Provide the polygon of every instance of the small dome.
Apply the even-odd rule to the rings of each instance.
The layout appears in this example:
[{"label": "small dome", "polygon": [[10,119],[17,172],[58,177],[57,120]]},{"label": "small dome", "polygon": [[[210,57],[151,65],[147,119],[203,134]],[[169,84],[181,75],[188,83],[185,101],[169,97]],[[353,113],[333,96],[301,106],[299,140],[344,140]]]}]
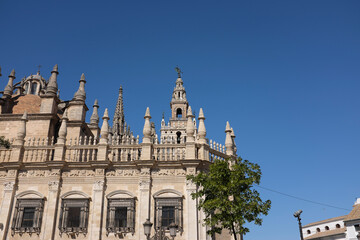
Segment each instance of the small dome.
[{"label": "small dome", "polygon": [[25,80],[23,80],[21,84],[24,90],[24,94],[30,94],[39,95],[40,91],[45,88],[46,84],[46,80],[41,76],[39,72],[36,74],[28,76]]}]

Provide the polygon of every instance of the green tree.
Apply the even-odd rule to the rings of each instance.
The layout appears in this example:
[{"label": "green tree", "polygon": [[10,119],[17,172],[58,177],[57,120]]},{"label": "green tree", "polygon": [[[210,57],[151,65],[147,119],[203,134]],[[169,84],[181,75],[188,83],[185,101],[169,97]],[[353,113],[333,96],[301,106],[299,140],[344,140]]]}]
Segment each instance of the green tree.
[{"label": "green tree", "polygon": [[190,180],[199,187],[197,192],[192,193],[192,198],[199,200],[198,209],[204,211],[205,215],[204,224],[211,227],[207,234],[221,233],[222,229],[228,229],[235,239],[238,234],[244,235],[250,230],[244,226],[246,222],[253,222],[260,226],[262,222],[260,214],[267,215],[271,205],[271,201],[267,200],[263,202],[258,192],[253,187],[254,184],[260,184],[261,174],[260,165],[238,158],[232,165],[230,160],[216,160],[211,164],[208,172],[201,172],[197,175],[188,175],[186,180]]},{"label": "green tree", "polygon": [[0,147],[10,148],[10,142],[7,140],[6,140],[4,136],[0,136]]}]

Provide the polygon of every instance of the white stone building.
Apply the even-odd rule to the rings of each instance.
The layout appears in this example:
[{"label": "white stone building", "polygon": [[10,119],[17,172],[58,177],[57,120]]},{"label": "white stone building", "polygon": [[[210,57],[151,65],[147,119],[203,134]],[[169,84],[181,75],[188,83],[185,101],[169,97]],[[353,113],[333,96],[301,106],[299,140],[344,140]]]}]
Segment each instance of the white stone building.
[{"label": "white stone building", "polygon": [[[95,100],[89,124],[85,120],[87,110],[84,73],[80,78],[79,87],[71,100],[60,100],[58,93],[58,68],[56,64],[48,81],[38,73],[15,83],[15,71],[11,72],[8,83],[4,90],[0,99],[0,134],[11,141],[10,149],[0,148],[0,239],[32,239],[36,240],[63,239],[145,239],[143,224],[148,218],[153,224],[151,237],[159,233],[159,229],[165,229],[165,235],[169,236],[168,226],[173,222],[178,226],[176,240],[201,240],[210,239],[202,222],[204,215],[196,209],[197,202],[191,198],[191,193],[197,190],[196,185],[186,181],[186,175],[207,169],[214,159],[236,158],[235,133],[227,122],[225,132],[225,144],[219,144],[208,140],[205,126],[203,109],[200,109],[197,123],[187,100],[183,82],[179,73],[170,104],[172,113],[168,124],[162,119],[159,139],[156,133],[154,124],[150,122],[151,117],[149,108],[146,109],[142,140],[135,137],[126,123],[123,106],[122,87],[120,89],[112,127],[109,126],[109,115],[106,108],[102,118],[103,122],[100,129],[98,111],[99,105]],[[212,239],[232,239],[225,230],[222,235],[217,236]]]},{"label": "white stone building", "polygon": [[356,240],[360,238],[360,198],[358,198],[353,207],[352,211],[348,215],[337,217],[316,222],[305,225],[302,229],[304,238],[306,240]]}]

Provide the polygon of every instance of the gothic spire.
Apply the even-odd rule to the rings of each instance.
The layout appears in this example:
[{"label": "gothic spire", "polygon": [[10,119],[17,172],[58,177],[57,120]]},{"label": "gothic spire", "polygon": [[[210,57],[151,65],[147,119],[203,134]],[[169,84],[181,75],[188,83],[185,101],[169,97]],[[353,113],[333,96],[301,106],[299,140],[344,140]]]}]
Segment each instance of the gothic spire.
[{"label": "gothic spire", "polygon": [[125,118],[123,104],[123,90],[122,86],[120,86],[119,91],[118,98],[115,111],[113,120],[113,124],[112,131],[113,135],[123,135],[124,133]]}]

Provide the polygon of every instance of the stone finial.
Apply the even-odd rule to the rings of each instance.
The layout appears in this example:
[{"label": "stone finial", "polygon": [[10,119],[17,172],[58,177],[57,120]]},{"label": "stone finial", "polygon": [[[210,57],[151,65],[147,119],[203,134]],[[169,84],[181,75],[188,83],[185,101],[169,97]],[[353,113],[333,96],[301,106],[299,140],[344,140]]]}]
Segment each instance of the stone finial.
[{"label": "stone finial", "polygon": [[225,142],[226,152],[227,155],[233,155],[234,153],[233,149],[234,145],[233,147],[233,142],[231,136],[231,128],[229,123],[227,120],[225,132],[226,134]]},{"label": "stone finial", "polygon": [[51,75],[49,79],[49,81],[46,87],[46,95],[51,96],[57,96],[58,91],[57,76],[59,74],[58,71],[58,66],[56,63],[51,72]]},{"label": "stone finial", "polygon": [[24,139],[26,135],[26,123],[28,120],[28,116],[26,110],[21,118],[21,124],[18,130],[16,140],[16,145],[23,145],[24,143]]},{"label": "stone finial", "polygon": [[193,119],[194,116],[192,112],[191,106],[189,106],[188,109],[187,113],[187,117],[192,117]]},{"label": "stone finial", "polygon": [[206,130],[204,121],[205,119],[204,115],[203,110],[201,107],[200,109],[198,118],[199,122],[198,133],[199,139],[199,143],[206,144]]},{"label": "stone finial", "polygon": [[151,119],[150,111],[149,107],[147,107],[146,112],[144,118],[148,118]]},{"label": "stone finial", "polygon": [[99,106],[98,104],[98,100],[96,99],[93,106],[93,112],[90,119],[90,124],[97,125],[98,125],[99,121],[98,110]]},{"label": "stone finial", "polygon": [[68,118],[67,114],[67,110],[66,108],[62,117],[61,125],[59,131],[58,145],[59,144],[65,144],[67,133],[67,124]]},{"label": "stone finial", "polygon": [[8,98],[12,96],[13,92],[13,82],[15,78],[15,70],[13,69],[8,77],[9,77],[8,84],[6,85],[4,89],[3,96],[7,97]]},{"label": "stone finial", "polygon": [[147,107],[146,112],[144,117],[145,121],[143,129],[143,143],[150,143],[151,141],[151,125],[150,120],[151,118],[150,111],[149,107]]},{"label": "stone finial", "polygon": [[85,86],[86,80],[85,82],[85,77],[84,72],[81,76],[81,77],[79,81],[79,87],[77,91],[74,95],[73,100],[81,101],[85,101],[86,97]]},{"label": "stone finial", "polygon": [[187,117],[187,125],[186,129],[187,137],[186,142],[193,142],[195,141],[194,134],[195,133],[194,124],[192,118],[195,116],[192,114],[192,110],[190,105],[188,108]]},{"label": "stone finial", "polygon": [[108,113],[108,109],[106,108],[104,113],[103,118],[102,116],[103,121],[100,134],[101,134],[100,144],[107,144],[109,131],[109,126],[108,122],[109,118]]}]

